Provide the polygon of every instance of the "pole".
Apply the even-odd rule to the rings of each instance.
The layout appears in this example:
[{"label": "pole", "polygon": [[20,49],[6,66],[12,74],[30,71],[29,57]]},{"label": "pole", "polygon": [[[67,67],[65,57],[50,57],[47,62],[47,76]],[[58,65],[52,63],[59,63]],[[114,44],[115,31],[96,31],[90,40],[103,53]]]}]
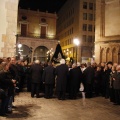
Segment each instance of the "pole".
[{"label": "pole", "polygon": [[17,57],[17,51],[18,39],[18,34],[14,35],[16,36],[16,48],[15,53],[15,57]]},{"label": "pole", "polygon": [[76,65],[77,63],[77,45],[76,47]]}]

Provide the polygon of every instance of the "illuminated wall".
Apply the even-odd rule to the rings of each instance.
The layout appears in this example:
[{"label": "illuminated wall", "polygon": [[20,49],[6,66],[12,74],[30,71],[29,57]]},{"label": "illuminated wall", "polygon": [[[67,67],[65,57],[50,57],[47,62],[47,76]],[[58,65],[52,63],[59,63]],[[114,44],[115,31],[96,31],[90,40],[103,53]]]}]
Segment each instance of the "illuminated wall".
[{"label": "illuminated wall", "polygon": [[41,33],[41,29],[43,29],[43,31],[46,31],[46,37],[50,39],[54,39],[56,36],[56,22],[57,16],[55,12],[54,14],[52,13],[45,12],[35,11],[29,10],[19,9],[18,16],[18,34],[22,35],[21,34],[21,24],[26,24],[27,26],[27,36],[33,36],[40,37]]},{"label": "illuminated wall", "polygon": [[102,62],[106,62],[110,61],[120,63],[120,0],[97,0],[96,3],[96,22],[95,39],[95,59],[97,63]]},{"label": "illuminated wall", "polygon": [[17,31],[17,20],[18,0],[0,0],[0,57],[4,57],[13,56],[15,55],[15,47],[16,39],[15,35]]}]

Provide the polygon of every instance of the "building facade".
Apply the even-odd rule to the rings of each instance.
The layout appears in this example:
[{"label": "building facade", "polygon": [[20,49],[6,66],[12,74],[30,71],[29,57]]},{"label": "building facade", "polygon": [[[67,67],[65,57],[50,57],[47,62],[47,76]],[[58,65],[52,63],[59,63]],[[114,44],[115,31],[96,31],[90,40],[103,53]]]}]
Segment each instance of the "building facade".
[{"label": "building facade", "polygon": [[16,45],[17,49],[17,53],[15,54],[19,55],[18,54],[23,57],[28,56],[31,60],[32,61],[36,59],[38,59],[41,61],[47,61],[47,51],[51,50],[54,52],[55,49],[58,41],[57,42],[56,35],[56,21],[57,17],[56,13],[51,13],[45,12],[35,11],[20,9],[18,11],[18,17],[17,34],[16,38],[17,44],[22,44],[22,47],[18,48]]},{"label": "building facade", "polygon": [[116,62],[120,64],[120,0],[96,0],[96,23],[95,40],[95,59],[97,63],[101,62],[105,62],[112,61],[113,63],[117,63]]},{"label": "building facade", "polygon": [[[72,1],[74,0],[68,0],[60,10],[58,13],[57,26],[57,37],[59,38],[62,48],[64,55],[68,58],[72,57],[75,60],[81,62],[87,62],[93,57],[94,53],[94,48],[95,30],[95,0],[78,0]],[[79,40],[80,44],[77,48],[77,46],[73,44],[73,40],[76,38]]]}]

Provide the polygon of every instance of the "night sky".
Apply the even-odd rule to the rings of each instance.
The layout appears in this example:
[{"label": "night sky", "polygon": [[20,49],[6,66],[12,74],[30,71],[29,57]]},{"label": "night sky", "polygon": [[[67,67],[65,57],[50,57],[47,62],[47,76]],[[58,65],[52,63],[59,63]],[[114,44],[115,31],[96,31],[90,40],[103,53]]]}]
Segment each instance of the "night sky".
[{"label": "night sky", "polygon": [[51,13],[58,12],[59,10],[67,0],[20,0],[19,5],[19,7],[23,9],[27,9],[30,8],[32,10],[37,10],[38,9],[43,12],[47,11]]}]

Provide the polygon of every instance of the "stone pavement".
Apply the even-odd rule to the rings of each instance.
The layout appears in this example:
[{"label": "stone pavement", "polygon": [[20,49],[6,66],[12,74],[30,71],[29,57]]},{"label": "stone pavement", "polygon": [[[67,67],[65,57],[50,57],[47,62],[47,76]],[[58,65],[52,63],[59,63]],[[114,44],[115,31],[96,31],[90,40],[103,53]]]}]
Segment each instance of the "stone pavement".
[{"label": "stone pavement", "polygon": [[101,97],[94,98],[90,99],[85,99],[69,100],[62,101],[55,98],[54,99],[36,98],[32,98],[30,97],[30,93],[26,92],[22,92],[24,93],[20,93],[17,97],[16,95],[14,105],[18,107],[16,108],[14,108],[12,114],[7,116],[8,117],[1,117],[0,115],[0,120],[120,120],[120,106],[116,106],[114,105],[108,100]]}]

